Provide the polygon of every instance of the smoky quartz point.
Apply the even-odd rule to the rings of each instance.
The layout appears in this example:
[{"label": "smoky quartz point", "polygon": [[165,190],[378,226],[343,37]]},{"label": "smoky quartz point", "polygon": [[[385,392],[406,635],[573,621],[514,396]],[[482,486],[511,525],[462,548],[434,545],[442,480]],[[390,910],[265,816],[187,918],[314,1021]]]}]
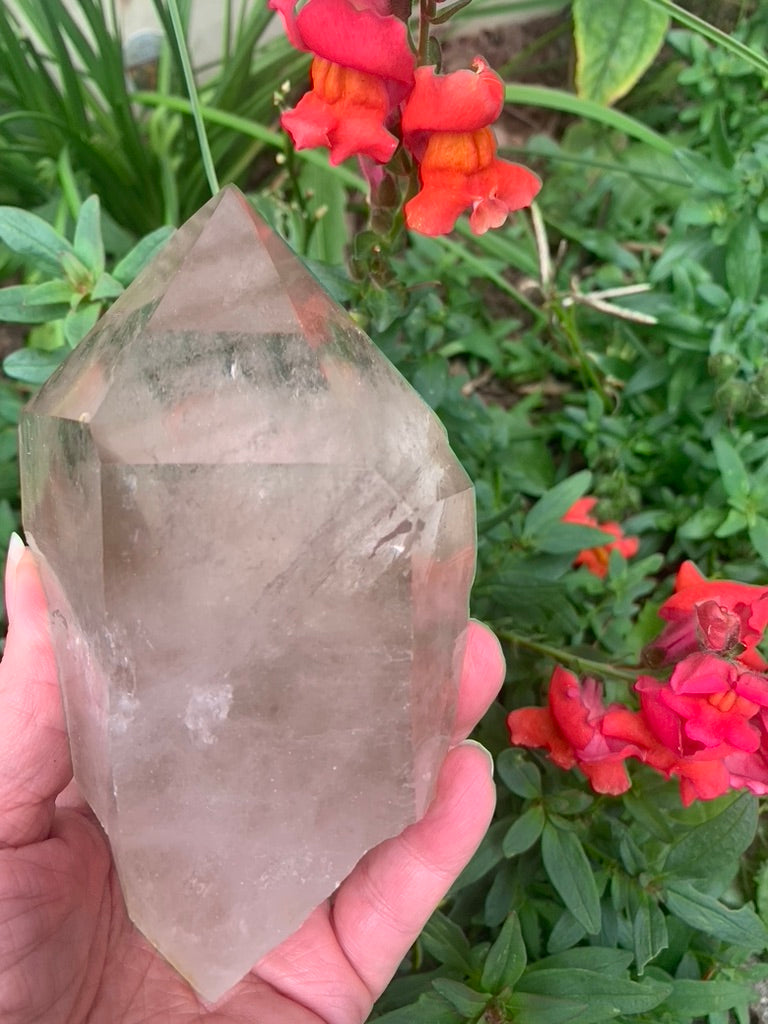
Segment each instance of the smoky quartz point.
[{"label": "smoky quartz point", "polygon": [[21,419],[23,522],[46,586],[76,780],[108,835],[131,920],[204,998],[215,1001],[327,898],[365,852],[419,818],[426,809],[448,743],[467,622],[468,594],[474,568],[474,493],[435,416],[236,189],[228,187],[184,225],[28,405]]}]

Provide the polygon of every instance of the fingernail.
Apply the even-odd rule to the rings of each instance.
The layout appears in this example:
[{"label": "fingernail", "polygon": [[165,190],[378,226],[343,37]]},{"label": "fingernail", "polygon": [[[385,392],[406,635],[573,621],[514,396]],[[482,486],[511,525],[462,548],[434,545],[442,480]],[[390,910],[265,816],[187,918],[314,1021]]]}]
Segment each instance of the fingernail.
[{"label": "fingernail", "polygon": [[491,753],[487,748],[477,741],[471,739],[463,740],[462,746],[471,746],[483,752],[487,757],[489,762],[491,778],[494,777],[495,768],[493,755]]},{"label": "fingernail", "polygon": [[6,617],[10,620],[15,600],[16,582],[16,571],[20,560],[26,549],[24,542],[17,533],[13,532],[10,538],[7,555],[4,580],[5,588]]}]

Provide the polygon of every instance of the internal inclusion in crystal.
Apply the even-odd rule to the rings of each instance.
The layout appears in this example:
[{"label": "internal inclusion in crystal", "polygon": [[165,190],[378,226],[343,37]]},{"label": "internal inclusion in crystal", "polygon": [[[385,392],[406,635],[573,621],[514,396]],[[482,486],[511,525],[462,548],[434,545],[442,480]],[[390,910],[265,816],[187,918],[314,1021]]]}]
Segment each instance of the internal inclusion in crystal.
[{"label": "internal inclusion in crystal", "polygon": [[234,188],[227,188],[186,223],[30,403],[21,420],[23,520],[47,590],[76,780],[109,836],[129,914],[139,929],[203,997],[215,1001],[328,896],[367,850],[420,818],[429,802],[451,729],[474,563],[474,492],[431,411]]}]

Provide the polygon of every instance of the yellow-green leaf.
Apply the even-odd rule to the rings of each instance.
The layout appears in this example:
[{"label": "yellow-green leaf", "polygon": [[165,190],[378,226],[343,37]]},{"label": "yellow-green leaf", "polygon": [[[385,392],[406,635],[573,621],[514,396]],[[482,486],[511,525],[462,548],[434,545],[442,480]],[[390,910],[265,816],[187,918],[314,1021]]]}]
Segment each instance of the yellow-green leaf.
[{"label": "yellow-green leaf", "polygon": [[609,106],[628,92],[650,65],[662,46],[669,24],[669,16],[639,0],[573,0],[574,29],[577,57],[576,84],[579,96]]}]

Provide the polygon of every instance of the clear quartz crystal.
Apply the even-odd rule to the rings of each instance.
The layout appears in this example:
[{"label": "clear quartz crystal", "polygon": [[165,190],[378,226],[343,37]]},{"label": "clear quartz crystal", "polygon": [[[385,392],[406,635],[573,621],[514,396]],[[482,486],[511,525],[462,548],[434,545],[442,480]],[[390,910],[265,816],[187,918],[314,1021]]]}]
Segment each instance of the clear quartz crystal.
[{"label": "clear quartz crystal", "polygon": [[35,397],[21,417],[23,523],[44,575],[77,783],[108,834],[131,920],[203,997],[214,1002],[328,896],[367,850],[417,820],[426,809],[448,743],[467,622],[467,601],[474,565],[473,491],[432,412],[234,188],[227,188],[186,223]]}]

